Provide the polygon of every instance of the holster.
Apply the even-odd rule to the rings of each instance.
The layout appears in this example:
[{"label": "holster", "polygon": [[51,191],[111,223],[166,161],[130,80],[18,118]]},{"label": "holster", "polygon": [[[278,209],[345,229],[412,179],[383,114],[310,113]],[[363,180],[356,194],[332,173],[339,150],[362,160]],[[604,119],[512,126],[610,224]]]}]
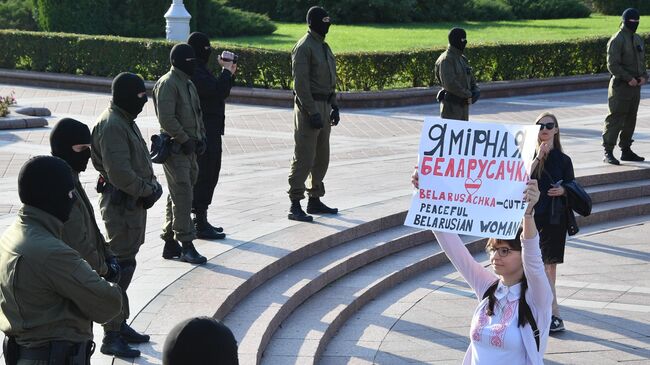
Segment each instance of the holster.
[{"label": "holster", "polygon": [[5,363],[7,365],[16,365],[18,361],[19,353],[19,347],[14,337],[10,336],[5,336],[3,343],[3,351]]},{"label": "holster", "polygon": [[169,157],[172,152],[172,148],[174,144],[171,136],[166,133],[162,132],[158,135],[151,135],[151,142],[150,156],[153,163],[163,164]]},{"label": "holster", "polygon": [[90,341],[83,343],[74,343],[67,341],[52,341],[50,344],[50,356],[48,365],[89,365],[91,356],[94,351],[94,342]]},{"label": "holster", "polygon": [[[115,186],[110,183],[100,175],[97,186],[98,186],[97,191],[103,194],[109,194],[109,200],[110,204],[117,205],[125,205],[127,209],[134,210],[137,204],[137,199],[133,197],[121,190],[116,188]],[[100,192],[100,180],[102,180],[101,184],[102,186]]]},{"label": "holster", "polygon": [[445,90],[444,100],[447,102],[462,105],[466,105],[467,103],[467,99],[465,98],[460,97]]}]

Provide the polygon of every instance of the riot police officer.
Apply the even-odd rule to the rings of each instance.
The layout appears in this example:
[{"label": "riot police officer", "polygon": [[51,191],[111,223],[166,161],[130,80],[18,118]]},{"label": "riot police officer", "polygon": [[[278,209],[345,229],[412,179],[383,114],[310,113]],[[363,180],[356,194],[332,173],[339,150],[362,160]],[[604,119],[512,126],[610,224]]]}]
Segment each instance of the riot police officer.
[{"label": "riot police officer", "polygon": [[620,29],[608,42],[607,55],[607,67],[611,74],[608,92],[609,115],[605,119],[603,134],[604,162],[615,165],[621,164],[613,155],[613,150],[616,144],[617,140],[622,151],[621,160],[626,161],[644,161],[643,157],[639,156],[631,150],[640,98],[640,88],[647,83],[648,77],[645,61],[645,47],[643,39],[636,33],[640,18],[638,10],[629,7],[622,13],[622,23]]},{"label": "riot police officer", "polygon": [[440,55],[435,64],[435,76],[442,88],[437,98],[440,103],[441,117],[446,119],[469,120],[469,105],[474,103],[480,98],[480,90],[473,75],[472,70],[467,59],[463,53],[467,44],[467,38],[465,30],[460,28],[454,28],[450,30],[448,37],[449,44],[447,50]]},{"label": "riot police officer", "polygon": [[115,254],[122,271],[118,283],[122,290],[123,298],[122,312],[110,322],[104,325],[105,334],[101,349],[101,353],[126,357],[136,357],[140,355],[139,351],[130,347],[127,343],[141,343],[149,341],[149,336],[138,333],[125,322],[130,315],[127,291],[136,268],[136,255],[144,242],[147,211],[162,195],[162,188],[155,177],[147,146],[135,121],[147,102],[147,97],[144,82],[138,75],[124,72],[118,75],[112,82],[112,101],[107,110],[103,112],[92,132],[91,156],[94,167],[100,174],[97,187],[100,194],[100,208],[106,228],[108,243]]},{"label": "riot police officer", "polygon": [[154,104],[162,132],[170,135],[176,146],[175,152],[168,157],[163,166],[170,191],[167,200],[166,217],[161,237],[165,243],[163,254],[164,259],[179,257],[181,261],[196,264],[204,264],[208,260],[197,252],[193,244],[196,234],[191,215],[193,196],[193,188],[197,180],[198,172],[197,154],[204,154],[206,149],[205,134],[198,92],[191,80],[196,67],[196,57],[193,49],[190,45],[184,43],[173,46],[170,54],[171,69],[156,82],[153,92]]},{"label": "riot police officer", "polygon": [[93,348],[92,322],[105,323],[118,314],[121,308],[121,291],[119,287],[102,279],[77,252],[60,239],[64,223],[68,220],[76,196],[73,176],[67,163],[57,157],[47,156],[37,156],[27,161],[20,171],[18,179],[18,193],[23,204],[14,223],[0,236],[0,328],[6,335],[4,356],[7,364],[89,364]]},{"label": "riot police officer", "polygon": [[[338,209],[327,206],[319,200],[326,193],[323,181],[329,165],[331,126],[339,125],[340,117],[336,97],[336,60],[329,46],[325,41],[331,22],[329,15],[322,7],[315,6],[310,8],[307,14],[308,32],[297,42],[292,51],[292,73],[294,81],[294,137],[295,145],[290,174],[288,179],[290,187],[288,192],[291,204],[287,219],[308,222],[314,219],[302,210],[300,202],[304,197],[305,189],[309,196],[307,207],[308,214],[338,214]],[[307,190],[305,185],[306,179],[308,183]]]}]

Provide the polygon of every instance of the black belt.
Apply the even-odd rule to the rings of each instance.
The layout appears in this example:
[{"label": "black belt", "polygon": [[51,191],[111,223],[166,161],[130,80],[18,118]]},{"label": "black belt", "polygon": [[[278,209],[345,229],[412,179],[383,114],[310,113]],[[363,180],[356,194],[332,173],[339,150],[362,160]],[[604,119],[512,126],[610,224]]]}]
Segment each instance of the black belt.
[{"label": "black belt", "polygon": [[26,360],[49,361],[50,351],[50,346],[43,346],[35,348],[28,348],[23,346],[19,346],[19,353],[18,358]]},{"label": "black belt", "polygon": [[331,97],[334,94],[312,94],[312,96],[313,100],[318,101],[329,101]]},{"label": "black belt", "polygon": [[465,105],[467,104],[467,98],[463,98],[451,93],[447,90],[444,99],[445,101],[456,104]]}]

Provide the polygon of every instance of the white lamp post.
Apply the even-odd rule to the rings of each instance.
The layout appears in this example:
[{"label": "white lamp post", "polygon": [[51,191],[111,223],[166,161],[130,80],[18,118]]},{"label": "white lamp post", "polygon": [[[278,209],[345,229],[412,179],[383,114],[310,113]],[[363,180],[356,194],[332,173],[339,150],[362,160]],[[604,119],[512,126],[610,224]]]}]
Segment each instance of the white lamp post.
[{"label": "white lamp post", "polygon": [[164,16],[166,19],[166,40],[184,42],[188,39],[190,32],[190,26],[189,24],[191,16],[186,9],[183,3],[183,0],[174,0],[171,6]]}]

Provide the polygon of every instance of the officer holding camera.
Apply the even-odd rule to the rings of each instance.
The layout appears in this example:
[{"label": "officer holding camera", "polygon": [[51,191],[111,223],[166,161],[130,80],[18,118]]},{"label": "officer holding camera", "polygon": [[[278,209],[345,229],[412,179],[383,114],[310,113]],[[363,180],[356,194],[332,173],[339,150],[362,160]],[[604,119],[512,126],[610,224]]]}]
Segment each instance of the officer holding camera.
[{"label": "officer holding camera", "polygon": [[452,28],[448,36],[449,44],[447,50],[440,55],[435,64],[435,77],[443,89],[438,93],[437,99],[440,103],[441,117],[446,119],[469,120],[469,105],[474,103],[480,98],[480,92],[467,59],[463,53],[467,43],[466,34],[465,30],[460,28]]},{"label": "officer holding camera", "polygon": [[213,196],[218,180],[221,167],[222,153],[222,137],[225,127],[225,99],[230,95],[230,91],[234,83],[234,75],[237,69],[237,55],[226,50],[216,58],[222,69],[217,78],[207,65],[212,51],[209,39],[204,33],[193,32],[188,39],[188,43],[194,50],[197,60],[196,68],[192,77],[192,81],[196,87],[200,101],[202,114],[206,135],[206,149],[204,153],[197,156],[198,168],[198,177],[193,192],[192,212],[194,213],[194,222],[197,238],[208,239],[221,239],[226,238],[222,228],[212,226],[207,219],[207,210],[212,201]]}]

